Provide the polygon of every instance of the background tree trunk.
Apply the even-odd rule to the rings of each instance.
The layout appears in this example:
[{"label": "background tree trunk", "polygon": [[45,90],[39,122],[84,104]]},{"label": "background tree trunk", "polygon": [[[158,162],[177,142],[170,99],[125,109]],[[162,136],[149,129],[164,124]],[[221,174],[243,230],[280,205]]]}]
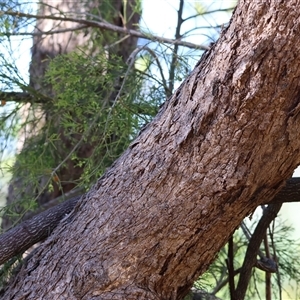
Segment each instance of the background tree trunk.
[{"label": "background tree trunk", "polygon": [[206,270],[218,251],[225,243],[243,219],[261,203],[273,197],[300,162],[300,142],[298,136],[300,125],[299,113],[300,107],[299,99],[300,53],[298,49],[298,35],[300,28],[300,21],[296,13],[300,8],[298,1],[272,2],[240,1],[229,27],[210,51],[205,54],[194,70],[172,97],[165,104],[157,116],[140,134],[127,150],[105,174],[54,232],[24,265],[4,295],[4,299],[180,299],[187,293],[195,279]]},{"label": "background tree trunk", "polygon": [[[80,30],[69,31],[44,35],[38,35],[39,33],[51,31],[59,32],[64,30],[78,27],[79,26],[71,22],[64,22],[55,20],[43,19],[38,19],[34,33],[36,34],[33,39],[32,55],[32,59],[30,67],[30,85],[37,94],[42,93],[45,95],[53,95],[52,87],[44,84],[44,76],[50,61],[58,55],[68,53],[75,50],[79,47],[83,47],[92,54],[99,52],[99,34],[101,37],[101,42],[103,47],[112,43],[111,34],[97,33],[91,28],[84,28]],[[52,0],[47,0],[39,3],[39,15],[55,15],[63,13],[67,15],[75,14],[84,17],[88,14],[103,17],[102,9],[105,11],[112,24],[130,29],[135,28],[139,21],[140,15],[133,10],[137,0],[131,0],[126,2],[126,7],[123,6],[124,1],[120,0],[112,1],[98,0],[70,2],[65,0],[57,1],[55,7]],[[34,137],[39,135],[51,113],[51,102],[44,105],[28,104],[24,106],[22,113],[24,121],[34,115],[38,122],[30,123],[23,130],[19,137],[18,151],[22,151],[23,145],[27,146],[36,143]],[[50,192],[45,189],[37,198],[37,202],[41,205],[73,189],[76,185],[75,181],[79,179],[83,172],[83,168],[76,166],[76,163],[70,159],[66,162],[66,166],[59,171],[58,176],[62,182],[60,186],[54,184],[54,190]],[[19,200],[30,197],[34,197],[33,193],[34,187],[25,180],[29,172],[20,170],[17,159],[14,175],[8,190],[7,204],[11,204]],[[129,37],[110,49],[106,54],[109,60],[112,53],[121,57],[125,63],[130,54],[135,48],[137,44],[137,37]],[[60,157],[66,157],[74,146],[74,141],[71,142],[65,135],[59,119],[54,122],[57,124],[57,132],[60,139]],[[94,145],[87,143],[79,148],[77,152],[78,157],[85,158],[89,157],[93,151]],[[2,227],[5,231],[12,226],[19,217],[13,217],[5,215],[2,221]],[[49,175],[41,176],[40,183],[41,190],[46,187]],[[15,211],[21,213],[22,208],[16,205]],[[118,91],[116,86],[116,91],[112,93],[111,98],[115,97]],[[124,16],[124,11],[126,11],[127,21]],[[37,190],[36,196],[40,193]],[[60,161],[56,161],[58,166]],[[82,136],[78,136],[78,141],[81,137]]]}]

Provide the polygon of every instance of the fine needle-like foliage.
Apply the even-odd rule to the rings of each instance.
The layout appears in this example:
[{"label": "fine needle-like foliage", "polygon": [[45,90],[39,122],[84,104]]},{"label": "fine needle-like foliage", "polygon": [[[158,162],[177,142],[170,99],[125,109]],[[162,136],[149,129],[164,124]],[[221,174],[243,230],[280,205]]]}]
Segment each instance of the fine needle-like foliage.
[{"label": "fine needle-like foliage", "polygon": [[[296,287],[300,279],[300,265],[298,257],[300,246],[300,242],[289,237],[294,231],[292,227],[286,225],[283,221],[283,217],[280,216],[270,224],[267,235],[271,256],[277,261],[278,269],[275,273],[272,273],[270,285],[271,294],[274,299],[285,299],[286,296],[290,299],[299,299],[299,291]],[[229,279],[230,275],[228,271],[228,243],[218,254],[217,258],[211,265],[208,271],[196,281],[194,287],[196,291],[203,293],[203,290],[209,296],[221,299],[231,299],[229,287]],[[249,241],[240,227],[235,233],[233,237],[234,267],[235,271],[234,278],[235,285],[237,285],[239,277],[239,273],[242,266]],[[253,268],[251,278],[248,285],[248,289],[245,298],[249,300],[260,299],[266,299],[265,291],[266,289],[266,272],[257,268]],[[251,221],[246,219],[246,221],[252,233],[259,220],[259,216],[257,216]],[[261,253],[265,254],[264,242],[259,249]]]}]

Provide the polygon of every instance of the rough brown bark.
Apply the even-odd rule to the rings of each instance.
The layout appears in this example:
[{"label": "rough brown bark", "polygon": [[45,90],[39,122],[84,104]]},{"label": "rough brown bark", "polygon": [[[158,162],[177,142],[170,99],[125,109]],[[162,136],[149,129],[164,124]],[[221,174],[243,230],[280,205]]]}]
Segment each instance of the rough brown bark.
[{"label": "rough brown bark", "polygon": [[[85,197],[85,195],[80,195],[80,190],[67,196],[68,200],[61,196],[52,200],[41,206],[39,210],[26,214],[25,221],[0,236],[0,265],[10,259],[14,256],[23,252],[36,243],[41,241],[50,235],[54,229],[58,226],[59,222],[73,209],[81,197]],[[279,193],[275,197],[271,202],[266,198],[262,204],[280,204],[287,202],[300,202],[300,178],[291,178]],[[57,204],[63,201],[65,202],[62,204]],[[256,237],[255,241],[259,241]]]},{"label": "rough brown bark", "polygon": [[23,222],[19,225],[1,235],[2,243],[1,241],[0,260],[0,264],[2,264],[9,259],[23,252],[28,249],[35,244],[43,240],[49,236],[53,230],[63,218],[67,216],[74,208],[81,196],[78,196],[73,198],[69,201],[61,203],[57,207],[49,209],[42,213],[37,215],[30,219]]},{"label": "rough brown bark", "polygon": [[[299,202],[300,200],[300,178],[297,178],[293,177],[295,178],[290,178],[287,182],[287,183],[281,191],[273,198],[272,203],[276,203],[293,202]],[[266,202],[262,204],[266,204],[270,202],[268,201],[266,201]]]},{"label": "rough brown bark", "polygon": [[124,154],[98,182],[70,215],[59,226],[36,253],[23,267],[6,292],[3,299],[182,299],[197,276],[205,271],[217,252],[222,247],[245,216],[266,199],[271,199],[300,162],[300,142],[298,134],[300,128],[299,99],[300,53],[298,49],[300,22],[297,12],[300,8],[300,3],[295,0],[279,2],[240,1],[229,27],[214,47],[208,52],[173,96],[168,100],[152,123],[144,129]]}]

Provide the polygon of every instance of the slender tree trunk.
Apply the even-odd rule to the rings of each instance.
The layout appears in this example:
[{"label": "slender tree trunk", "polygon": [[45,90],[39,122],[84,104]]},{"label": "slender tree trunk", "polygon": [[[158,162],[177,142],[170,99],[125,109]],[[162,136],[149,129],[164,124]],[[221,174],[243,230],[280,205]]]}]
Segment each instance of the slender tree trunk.
[{"label": "slender tree trunk", "polygon": [[300,161],[300,141],[298,135],[300,129],[299,100],[300,53],[298,47],[300,24],[297,12],[300,8],[299,0],[285,1],[240,1],[229,26],[220,39],[203,57],[194,70],[175,93],[165,104],[157,116],[140,134],[128,149],[105,174],[54,232],[24,265],[4,295],[4,299],[180,299],[187,293],[195,279],[206,270],[218,251],[226,242],[243,219],[262,202],[273,197]]}]

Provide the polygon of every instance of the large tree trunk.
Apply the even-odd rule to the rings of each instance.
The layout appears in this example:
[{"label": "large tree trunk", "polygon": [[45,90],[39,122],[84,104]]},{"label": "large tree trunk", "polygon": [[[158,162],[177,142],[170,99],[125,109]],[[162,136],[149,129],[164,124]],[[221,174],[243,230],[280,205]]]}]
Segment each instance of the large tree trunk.
[{"label": "large tree trunk", "polygon": [[300,22],[297,12],[300,8],[300,3],[295,0],[281,2],[240,1],[229,27],[210,51],[205,54],[192,73],[163,107],[155,119],[140,134],[134,142],[80,202],[72,213],[64,219],[54,232],[24,265],[4,295],[4,299],[181,299],[188,291],[195,279],[206,270],[218,251],[225,243],[243,219],[261,203],[273,197],[300,161],[299,118],[300,100],[300,53],[298,49]]},{"label": "large tree trunk", "polygon": [[[93,28],[86,28],[82,30],[69,30],[79,26],[73,23],[46,19],[38,19],[34,33],[38,35],[33,37],[32,58],[30,69],[30,85],[37,93],[41,92],[46,95],[53,95],[52,87],[44,83],[44,76],[51,59],[61,54],[69,53],[80,47],[84,47],[92,54],[100,51],[99,36],[101,36],[102,47],[109,45],[114,40],[111,33],[105,35],[98,30],[97,34]],[[105,10],[104,16],[108,17],[110,22],[115,25],[132,29],[138,24],[140,15],[133,10],[137,0],[127,1],[124,9],[124,0],[117,0],[110,3],[103,0],[75,1],[60,0],[53,6],[53,0],[45,0],[39,4],[39,15],[57,15],[63,13],[67,15],[75,15],[81,18],[92,13],[102,16],[101,9]],[[20,167],[17,159],[13,177],[8,192],[7,205],[29,197],[36,198],[39,205],[45,204],[50,200],[70,191],[74,188],[83,171],[83,167],[79,167],[77,163],[68,158],[65,167],[58,170],[61,185],[53,184],[54,190],[49,192],[46,187],[50,175],[41,176],[39,187],[45,191],[33,193],[36,188],[25,180],[28,176],[28,169],[24,170]],[[22,145],[31,146],[37,142],[33,138],[43,134],[42,129],[51,114],[51,103],[46,103],[45,107],[38,104],[26,104],[22,111],[22,117],[26,122],[31,114],[39,121],[31,122],[25,126],[19,136],[18,152],[22,151]],[[50,116],[57,119],[54,123],[56,123],[57,133],[60,138],[57,157],[53,160],[67,156],[76,143],[64,135],[64,129],[58,116]],[[110,49],[111,51],[121,57],[125,63],[130,54],[137,46],[137,37],[129,37]],[[85,145],[80,146],[76,153],[79,158],[88,158],[93,151],[95,145],[86,143]],[[19,217],[4,216],[2,222],[2,227],[5,231],[14,224]],[[23,208],[16,205],[15,211],[21,215]],[[43,35],[38,33],[52,31],[57,33]],[[111,95],[112,100],[117,95],[118,88]],[[128,19],[121,18],[125,14]],[[78,134],[78,141],[82,136]],[[58,166],[60,161],[55,161]],[[105,53],[109,57],[111,53]]]}]

